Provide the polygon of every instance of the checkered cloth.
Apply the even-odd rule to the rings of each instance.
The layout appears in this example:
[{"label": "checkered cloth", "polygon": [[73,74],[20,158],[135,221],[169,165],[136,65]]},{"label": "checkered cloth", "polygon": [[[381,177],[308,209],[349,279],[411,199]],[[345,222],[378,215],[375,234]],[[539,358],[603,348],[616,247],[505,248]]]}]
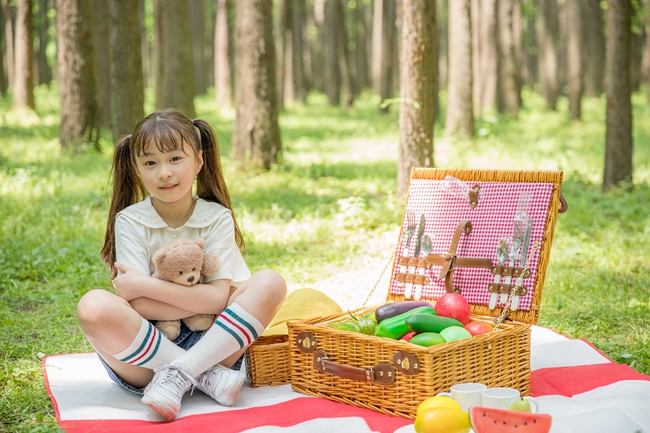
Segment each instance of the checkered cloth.
[{"label": "checkered cloth", "polygon": [[[412,179],[401,230],[402,237],[397,248],[397,257],[413,257],[421,214],[425,215],[425,233],[431,237],[433,247],[431,253],[441,255],[448,252],[456,227],[461,220],[470,220],[473,229],[469,235],[462,234],[456,253],[457,257],[488,258],[497,265],[496,251],[500,238],[508,238],[511,245],[513,230],[513,223],[521,194],[530,192],[531,198],[527,217],[533,220],[529,253],[533,250],[533,242],[542,240],[548,214],[553,183],[465,182],[469,188],[480,185],[479,204],[474,208],[470,207],[469,198],[455,196],[443,188],[443,180]],[[488,284],[494,282],[495,277],[489,269],[467,268],[456,268],[453,277],[453,285],[458,288],[469,303],[488,306],[490,295]],[[422,289],[422,298],[438,298],[446,293],[444,280],[438,280],[441,266],[435,265],[425,271],[431,281]],[[540,248],[536,248],[530,262],[531,275],[522,282],[529,292],[520,299],[519,309],[530,310],[539,261]],[[404,271],[404,267],[395,266],[389,290],[392,295],[404,295],[404,285],[395,280],[396,273]],[[418,226],[408,246],[406,244],[407,212],[411,212],[416,218]],[[517,261],[516,266],[524,266]]]}]

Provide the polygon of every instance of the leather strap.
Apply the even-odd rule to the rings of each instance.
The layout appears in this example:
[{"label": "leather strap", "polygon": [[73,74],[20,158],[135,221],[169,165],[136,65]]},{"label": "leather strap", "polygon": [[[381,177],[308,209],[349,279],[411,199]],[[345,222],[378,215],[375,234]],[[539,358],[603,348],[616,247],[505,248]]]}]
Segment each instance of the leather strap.
[{"label": "leather strap", "polygon": [[438,278],[441,279],[445,277],[449,272],[453,272],[453,265],[456,258],[456,252],[460,239],[462,233],[470,234],[472,226],[470,220],[461,220],[458,224],[452,239],[452,241],[448,252],[445,256],[445,261],[443,264]]},{"label": "leather strap", "polygon": [[318,350],[314,353],[313,364],[314,368],[319,371],[340,377],[348,379],[366,382],[371,382],[386,386],[394,383],[396,376],[396,370],[394,366],[388,363],[380,363],[373,367],[368,369],[341,364],[333,363],[323,350]]}]

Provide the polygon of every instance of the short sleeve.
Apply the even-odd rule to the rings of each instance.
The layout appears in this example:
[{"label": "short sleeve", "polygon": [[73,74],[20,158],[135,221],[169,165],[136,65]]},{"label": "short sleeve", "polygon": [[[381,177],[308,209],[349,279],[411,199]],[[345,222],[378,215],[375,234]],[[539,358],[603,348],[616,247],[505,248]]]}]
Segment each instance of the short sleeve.
[{"label": "short sleeve", "polygon": [[230,212],[224,212],[208,229],[203,235],[206,244],[205,253],[216,253],[220,259],[221,265],[217,274],[206,278],[204,282],[220,279],[230,279],[234,284],[250,278],[250,272],[244,261],[235,239],[234,221]]},{"label": "short sleeve", "polygon": [[133,268],[145,276],[150,276],[149,261],[150,253],[147,248],[148,243],[142,226],[136,223],[132,220],[118,215],[115,224],[115,237],[116,261]]}]

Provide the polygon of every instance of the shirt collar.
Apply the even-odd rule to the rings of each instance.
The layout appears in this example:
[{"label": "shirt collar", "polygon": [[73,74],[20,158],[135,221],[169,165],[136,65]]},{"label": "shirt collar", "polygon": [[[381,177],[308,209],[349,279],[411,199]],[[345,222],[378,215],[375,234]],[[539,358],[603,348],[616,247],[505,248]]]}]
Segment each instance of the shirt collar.
[{"label": "shirt collar", "polygon": [[[176,228],[176,230],[186,227],[197,228],[202,228],[208,226],[225,213],[230,213],[229,209],[215,202],[209,202],[195,196],[193,197],[197,201],[192,214],[188,220],[183,226]],[[168,227],[153,207],[150,195],[142,201],[126,208],[118,213],[117,217],[122,216],[129,218],[138,222],[147,227],[155,229]]]}]

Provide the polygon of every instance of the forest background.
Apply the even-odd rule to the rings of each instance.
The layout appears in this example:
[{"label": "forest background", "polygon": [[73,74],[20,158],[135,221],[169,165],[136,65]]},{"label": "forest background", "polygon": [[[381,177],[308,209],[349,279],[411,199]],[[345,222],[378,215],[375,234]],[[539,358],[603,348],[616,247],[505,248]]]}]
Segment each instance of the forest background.
[{"label": "forest background", "polygon": [[235,210],[247,241],[246,260],[253,271],[272,266],[285,276],[291,288],[309,286],[357,293],[335,299],[350,309],[369,292],[395,248],[410,166],[565,171],[563,190],[570,211],[559,216],[538,322],[574,338],[586,338],[615,361],[650,375],[649,325],[650,217],[650,145],[650,5],[644,0],[214,0],[127,0],[116,2],[73,0],[0,0],[0,431],[57,431],[53,409],[42,380],[41,360],[45,355],[91,351],[76,325],[75,303],[89,288],[109,288],[109,273],[98,257],[105,226],[113,144],[145,114],[170,105],[215,124]]}]

